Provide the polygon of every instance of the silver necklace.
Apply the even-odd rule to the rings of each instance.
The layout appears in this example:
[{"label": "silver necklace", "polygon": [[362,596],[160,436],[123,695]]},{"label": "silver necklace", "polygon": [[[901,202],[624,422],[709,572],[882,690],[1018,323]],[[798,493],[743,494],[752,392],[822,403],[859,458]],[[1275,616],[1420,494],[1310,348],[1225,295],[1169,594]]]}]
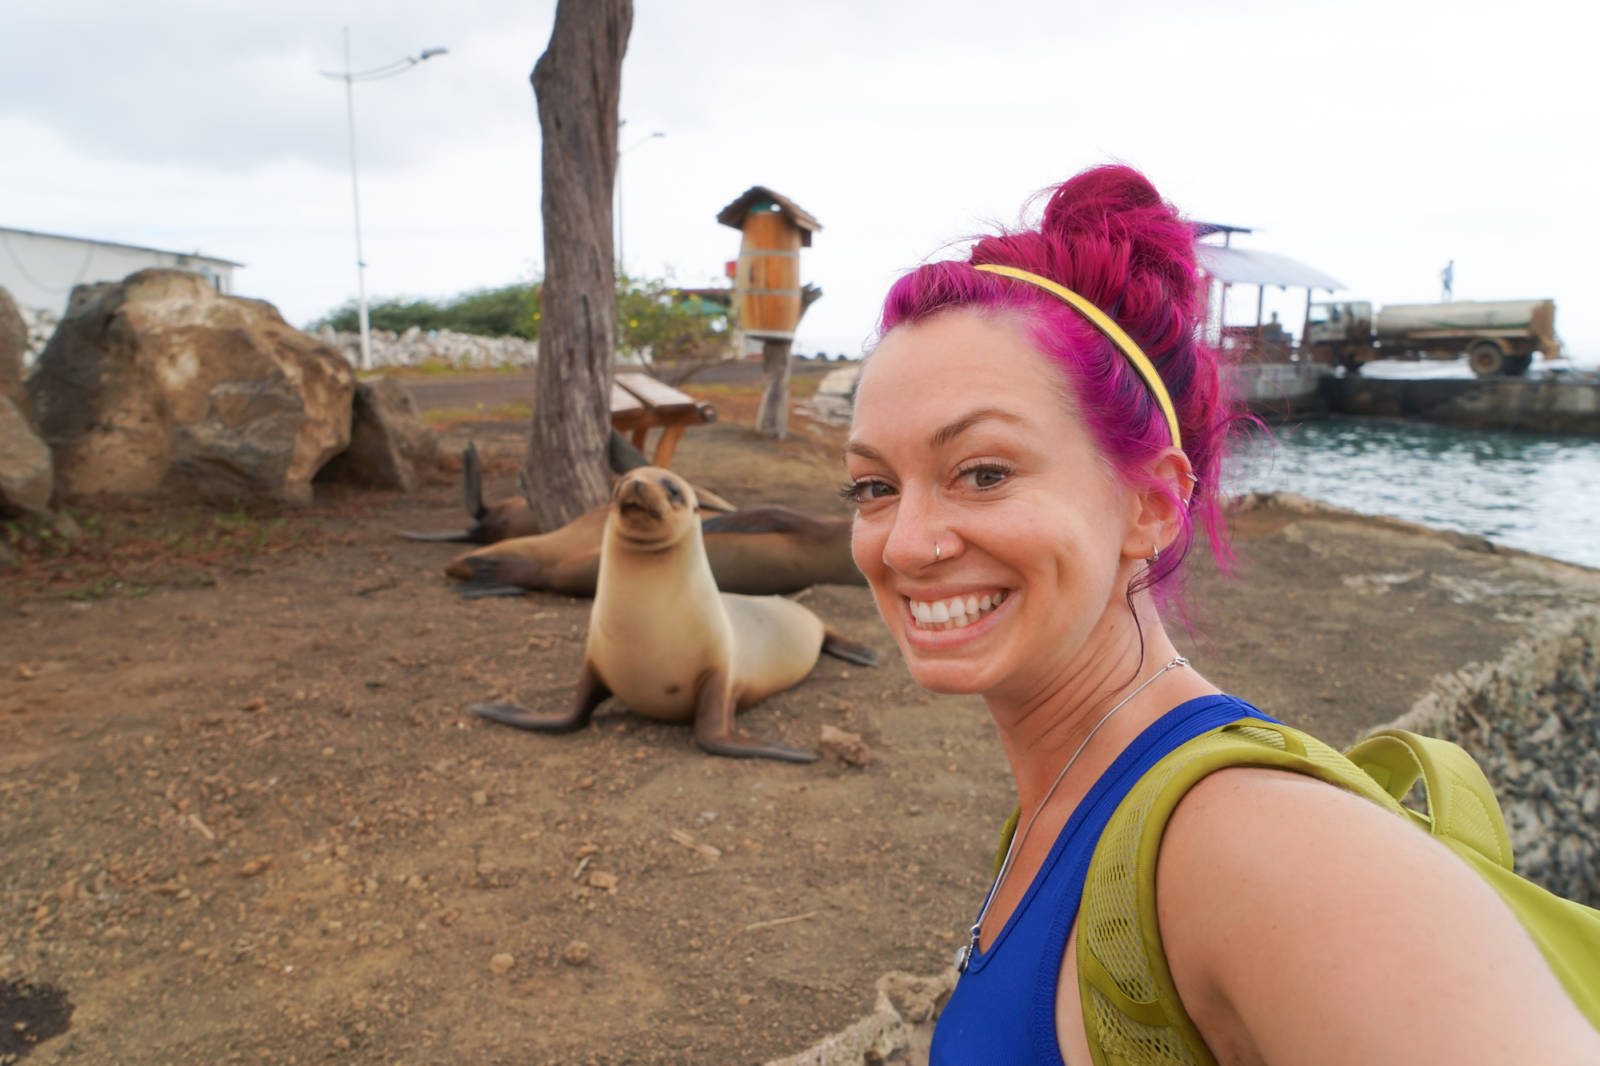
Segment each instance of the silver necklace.
[{"label": "silver necklace", "polygon": [[970,941],[957,949],[954,964],[959,973],[965,973],[971,959],[977,951],[983,922],[1011,867],[1020,842],[1024,839],[1058,786],[1100,728],[1118,711],[1158,678],[1170,670],[1189,664],[1184,656],[1176,656],[1108,710],[1091,729],[1055,778],[1020,833],[1013,834],[1000,870],[970,931]]}]

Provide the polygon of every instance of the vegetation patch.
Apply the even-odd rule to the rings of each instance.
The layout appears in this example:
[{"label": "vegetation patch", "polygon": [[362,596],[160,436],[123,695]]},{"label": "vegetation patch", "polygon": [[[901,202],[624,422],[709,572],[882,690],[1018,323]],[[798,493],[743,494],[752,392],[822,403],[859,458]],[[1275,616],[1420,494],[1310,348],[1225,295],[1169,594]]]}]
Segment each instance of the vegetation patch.
[{"label": "vegetation patch", "polygon": [[[652,363],[669,377],[685,375],[728,356],[731,336],[728,308],[702,290],[684,289],[667,278],[619,278],[617,282],[617,350],[630,355],[649,353]],[[448,331],[494,337],[514,336],[537,342],[542,320],[541,279],[498,287],[471,290],[446,299],[381,298],[369,304],[369,328],[401,334],[413,328],[423,331]],[[327,326],[344,333],[359,330],[358,308],[352,300],[309,325],[312,331]],[[461,368],[445,360],[433,360],[411,369],[424,374],[458,373]]]},{"label": "vegetation patch", "polygon": [[425,424],[436,431],[449,431],[472,423],[489,422],[497,423],[511,421],[531,422],[533,405],[529,402],[488,406],[481,403],[471,407],[434,408],[422,412],[421,417]]},{"label": "vegetation patch", "polygon": [[251,570],[253,562],[329,540],[323,519],[363,509],[358,497],[350,497],[335,507],[272,512],[240,508],[221,512],[196,508],[120,507],[95,513],[64,511],[53,520],[29,516],[0,522],[0,589],[57,595],[77,600],[114,596],[141,597],[160,585],[214,584],[219,573]]}]

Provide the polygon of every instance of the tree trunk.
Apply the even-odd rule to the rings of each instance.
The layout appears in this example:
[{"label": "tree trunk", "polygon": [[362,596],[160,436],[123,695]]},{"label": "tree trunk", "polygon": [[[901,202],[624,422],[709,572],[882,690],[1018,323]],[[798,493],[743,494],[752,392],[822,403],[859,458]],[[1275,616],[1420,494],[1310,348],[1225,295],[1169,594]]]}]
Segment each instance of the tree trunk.
[{"label": "tree trunk", "polygon": [[[765,385],[756,425],[758,433],[782,440],[786,434],[789,401],[790,357],[792,349],[792,339],[763,339],[763,366]],[[808,283],[802,290],[801,305],[796,325],[812,304],[822,297],[822,289]]]},{"label": "tree trunk", "polygon": [[609,400],[616,320],[612,201],[616,165],[621,66],[632,21],[632,0],[558,0],[550,44],[531,72],[542,133],[542,212],[545,274],[541,294],[541,316],[534,410],[528,450],[522,470],[522,488],[530,506],[544,528],[556,529],[609,496],[607,445],[610,429]]}]

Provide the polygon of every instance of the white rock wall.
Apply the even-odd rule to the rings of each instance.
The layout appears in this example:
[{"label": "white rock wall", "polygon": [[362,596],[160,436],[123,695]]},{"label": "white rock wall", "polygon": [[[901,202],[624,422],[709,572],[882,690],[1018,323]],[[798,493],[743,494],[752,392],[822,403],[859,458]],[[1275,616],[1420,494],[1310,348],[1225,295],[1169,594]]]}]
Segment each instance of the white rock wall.
[{"label": "white rock wall", "polygon": [[18,306],[19,311],[26,327],[28,335],[27,344],[24,354],[24,367],[30,367],[37,359],[59,323],[60,315],[53,311]]},{"label": "white rock wall", "polygon": [[[370,331],[373,368],[411,367],[430,362],[444,363],[462,369],[476,369],[504,366],[531,366],[537,361],[538,343],[515,337],[491,337],[447,331],[424,332],[414,327],[400,334],[379,330]],[[325,326],[316,333],[318,338],[343,353],[354,367],[360,358],[360,338],[357,332],[336,332]]]}]

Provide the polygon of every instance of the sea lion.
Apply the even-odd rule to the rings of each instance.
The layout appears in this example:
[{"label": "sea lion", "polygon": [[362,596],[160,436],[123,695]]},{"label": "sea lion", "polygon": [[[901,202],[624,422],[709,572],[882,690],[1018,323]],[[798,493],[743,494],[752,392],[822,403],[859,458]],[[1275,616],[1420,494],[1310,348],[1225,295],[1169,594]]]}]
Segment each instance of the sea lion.
[{"label": "sea lion", "polygon": [[[773,504],[702,518],[703,539],[715,582],[721,591],[755,595],[789,594],[819,583],[865,585],[865,581],[850,555],[850,518],[812,514]],[[552,591],[575,596],[593,596],[600,564],[600,546],[607,508],[602,506],[587,513],[561,529],[548,534],[515,538],[465,553],[446,566],[445,574],[467,581],[461,594],[468,598],[521,594],[526,591]]]},{"label": "sea lion", "polygon": [[533,535],[542,531],[524,497],[509,497],[486,506],[482,496],[481,465],[474,441],[470,442],[461,454],[462,464],[464,504],[474,521],[466,530],[450,533],[436,533],[401,531],[400,536],[413,541],[491,544],[507,539]]},{"label": "sea lion", "polygon": [[[440,533],[402,531],[399,535],[406,539],[425,542],[470,543],[488,545],[511,539],[541,534],[545,532],[523,496],[508,497],[486,505],[482,493],[481,462],[473,441],[462,452],[463,491],[465,508],[474,520],[472,525],[460,532]],[[619,475],[649,464],[643,453],[613,428],[608,441],[608,463],[614,473]],[[697,486],[702,509],[732,513],[736,508],[718,494]]]},{"label": "sea lion", "polygon": [[586,726],[598,704],[613,694],[636,713],[661,721],[693,722],[696,744],[710,753],[736,757],[760,757],[799,762],[815,760],[816,754],[744,736],[734,725],[736,712],[805,678],[822,651],[861,665],[876,665],[876,652],[828,630],[806,607],[777,596],[746,596],[719,592],[711,575],[692,486],[669,470],[645,467],[628,473],[617,484],[604,524],[599,572],[583,665],[573,705],[565,713],[541,713],[502,703],[472,707],[478,716],[524,729],[563,732]]}]

